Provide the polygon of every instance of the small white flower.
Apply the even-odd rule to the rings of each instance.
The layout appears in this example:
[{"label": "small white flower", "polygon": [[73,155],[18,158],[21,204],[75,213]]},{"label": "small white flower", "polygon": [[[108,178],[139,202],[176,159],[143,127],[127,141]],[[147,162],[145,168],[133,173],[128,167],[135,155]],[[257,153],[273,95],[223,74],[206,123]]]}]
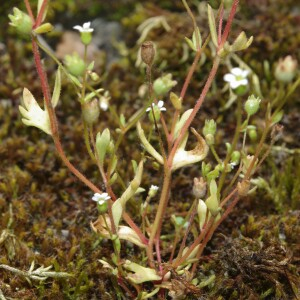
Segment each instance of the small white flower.
[{"label": "small white flower", "polygon": [[151,185],[150,190],[149,188],[148,196],[152,198],[156,195],[159,188],[159,187],[155,185]]},{"label": "small white flower", "polygon": [[243,70],[239,68],[233,68],[230,73],[227,74],[223,77],[224,81],[228,82],[231,88],[234,89],[238,88],[240,86],[246,86],[248,85],[248,81],[247,77],[249,73],[249,71],[247,70]]},{"label": "small white flower", "polygon": [[77,30],[82,33],[85,32],[92,32],[95,30],[92,28],[90,28],[91,22],[87,22],[82,25],[84,26],[77,25],[73,27],[76,31]]},{"label": "small white flower", "polygon": [[104,204],[104,203],[110,199],[112,198],[107,194],[109,193],[105,193],[99,194],[101,193],[95,193],[93,197],[92,196],[92,200],[97,202],[100,205]]},{"label": "small white flower", "polygon": [[108,107],[108,103],[105,99],[101,99],[101,101],[99,103],[100,108],[104,111],[108,111],[107,110],[109,106]]},{"label": "small white flower", "polygon": [[[166,111],[166,108],[162,105],[164,105],[164,101],[160,100],[159,100],[157,104],[153,103],[152,102],[152,106],[153,108],[157,107],[160,111]],[[146,110],[147,112],[151,110],[151,107],[148,107]]]},{"label": "small white flower", "polygon": [[100,107],[103,111],[107,111],[109,107],[109,102],[111,98],[109,92],[107,91],[105,91],[104,95],[100,97],[99,101],[99,105]]},{"label": "small white flower", "polygon": [[235,162],[232,162],[229,164],[232,170],[233,168],[234,170],[235,166],[239,165]]},{"label": "small white flower", "polygon": [[159,187],[155,185],[151,185],[150,190],[155,191],[156,191],[160,188]]}]

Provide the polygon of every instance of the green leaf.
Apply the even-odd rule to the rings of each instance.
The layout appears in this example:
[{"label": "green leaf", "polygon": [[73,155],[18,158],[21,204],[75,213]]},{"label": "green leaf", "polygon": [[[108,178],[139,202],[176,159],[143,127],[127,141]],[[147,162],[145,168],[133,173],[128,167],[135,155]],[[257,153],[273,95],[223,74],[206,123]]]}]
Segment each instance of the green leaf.
[{"label": "green leaf", "polygon": [[61,89],[61,69],[59,66],[56,73],[55,83],[53,92],[51,101],[54,109],[56,107],[60,97]]},{"label": "green leaf", "polygon": [[197,50],[194,45],[192,40],[188,39],[190,38],[185,37],[185,39],[190,48],[194,51],[198,51]]},{"label": "green leaf", "polygon": [[103,165],[104,161],[104,158],[106,154],[108,146],[110,142],[110,133],[109,129],[106,128],[102,133],[103,134],[98,133],[96,137],[96,150],[100,165]]},{"label": "green leaf", "polygon": [[87,69],[88,71],[92,71],[94,67],[94,63],[96,62],[92,61],[88,66]]},{"label": "green leaf", "polygon": [[276,113],[272,116],[272,124],[276,124],[276,123],[280,122],[283,116],[283,112],[282,110]]},{"label": "green leaf", "polygon": [[215,17],[212,9],[210,5],[208,3],[208,18],[210,31],[212,40],[215,46],[217,47],[218,45],[217,31],[216,28]]}]

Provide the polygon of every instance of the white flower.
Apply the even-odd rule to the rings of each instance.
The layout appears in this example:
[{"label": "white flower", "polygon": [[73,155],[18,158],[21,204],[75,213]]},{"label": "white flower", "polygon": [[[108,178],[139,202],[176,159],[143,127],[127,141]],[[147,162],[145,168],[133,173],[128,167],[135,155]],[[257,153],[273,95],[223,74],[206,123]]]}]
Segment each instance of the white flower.
[{"label": "white flower", "polygon": [[[153,108],[157,107],[159,110],[160,111],[166,111],[166,108],[162,105],[164,105],[164,101],[160,100],[159,100],[157,104],[153,103],[152,102],[152,106]],[[146,110],[147,112],[151,110],[151,107],[148,107]]]},{"label": "white flower", "polygon": [[107,91],[105,91],[103,96],[101,96],[99,100],[99,104],[100,108],[104,111],[107,111],[109,107],[109,102],[111,98],[109,92]]},{"label": "white flower", "polygon": [[105,99],[101,99],[99,103],[100,108],[104,111],[108,111],[107,110],[109,106],[108,107],[108,103]]},{"label": "white flower", "polygon": [[156,195],[159,188],[159,187],[155,185],[151,185],[150,190],[149,188],[148,196],[152,198]]},{"label": "white flower", "polygon": [[248,81],[247,77],[249,73],[249,71],[247,70],[243,70],[239,68],[233,68],[230,73],[226,74],[223,78],[224,78],[224,81],[228,82],[231,88],[234,89],[238,88],[240,86],[246,86],[248,85]]},{"label": "white flower", "polygon": [[93,197],[92,196],[92,200],[97,202],[100,205],[104,204],[104,203],[110,199],[112,198],[107,194],[109,193],[105,193],[99,194],[101,193],[95,193]]},{"label": "white flower", "polygon": [[20,104],[19,109],[22,116],[22,121],[25,125],[29,126],[33,126],[38,128],[42,130],[48,134],[51,135],[51,129],[49,116],[47,110],[42,110],[41,108],[30,91],[26,88],[24,88],[23,92],[23,96],[22,107]]},{"label": "white flower", "polygon": [[92,32],[95,30],[92,28],[90,28],[91,22],[87,22],[82,25],[84,26],[77,25],[73,27],[75,29],[82,33],[85,32]]},{"label": "white flower", "polygon": [[159,187],[155,185],[151,185],[150,190],[151,191],[156,191],[160,188]]}]

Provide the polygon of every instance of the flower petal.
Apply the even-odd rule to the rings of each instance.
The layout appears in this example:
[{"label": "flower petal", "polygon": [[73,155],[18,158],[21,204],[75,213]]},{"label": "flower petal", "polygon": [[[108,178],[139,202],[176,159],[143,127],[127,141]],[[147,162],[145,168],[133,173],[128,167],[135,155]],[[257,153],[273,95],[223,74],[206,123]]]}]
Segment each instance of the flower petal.
[{"label": "flower petal", "polygon": [[242,76],[243,72],[244,71],[240,68],[236,67],[236,68],[231,69],[231,74],[232,74],[236,76]]},{"label": "flower petal", "polygon": [[83,28],[85,29],[89,29],[91,24],[91,22],[87,22],[83,24]]},{"label": "flower petal", "polygon": [[235,81],[236,79],[234,75],[229,73],[227,74],[225,74],[223,78],[224,80],[225,81],[230,83],[231,81]]},{"label": "flower petal", "polygon": [[100,197],[102,196],[98,193],[95,193],[93,197],[92,196],[92,200],[98,202]]},{"label": "flower petal", "polygon": [[248,79],[245,78],[245,79],[238,81],[240,85],[248,85]]},{"label": "flower petal", "polygon": [[77,25],[72,28],[81,32],[85,29],[81,26]]},{"label": "flower petal", "polygon": [[247,70],[243,70],[241,76],[245,78],[249,75],[250,72]]},{"label": "flower petal", "polygon": [[242,81],[237,81],[235,80],[230,82],[230,86],[233,90],[234,89],[238,88],[241,84],[239,83]]},{"label": "flower petal", "polygon": [[164,104],[164,101],[160,100],[159,99],[157,106],[160,108],[162,108]]}]

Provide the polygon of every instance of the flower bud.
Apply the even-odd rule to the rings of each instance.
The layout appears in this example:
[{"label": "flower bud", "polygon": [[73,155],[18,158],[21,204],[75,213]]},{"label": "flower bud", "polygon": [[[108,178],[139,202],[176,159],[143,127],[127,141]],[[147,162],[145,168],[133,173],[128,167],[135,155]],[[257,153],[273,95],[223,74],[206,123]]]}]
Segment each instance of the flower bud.
[{"label": "flower bud", "polygon": [[156,94],[159,95],[164,95],[168,93],[171,89],[173,87],[177,84],[177,81],[172,80],[172,74],[168,74],[156,79],[153,84],[153,88]]},{"label": "flower bud", "polygon": [[203,134],[208,145],[213,145],[214,143],[214,136],[216,132],[216,122],[213,120],[206,120],[205,123],[205,125],[203,129]]},{"label": "flower bud", "polygon": [[13,15],[9,14],[8,16],[11,22],[9,23],[11,26],[16,27],[16,30],[22,35],[28,35],[31,33],[32,29],[32,21],[30,17],[25,13],[19,10],[18,8],[14,7],[13,10]]},{"label": "flower bud", "polygon": [[244,197],[248,194],[250,186],[250,182],[249,180],[245,180],[247,181],[238,182],[237,186],[238,194],[239,196]]},{"label": "flower bud", "polygon": [[105,156],[110,142],[110,133],[109,129],[106,128],[102,133],[101,135],[99,131],[96,137],[96,150],[100,165],[103,165]]},{"label": "flower bud", "polygon": [[100,97],[99,102],[100,107],[103,111],[107,111],[109,107],[109,102],[111,98],[110,95],[109,91],[105,91],[104,95]]},{"label": "flower bud", "polygon": [[217,193],[217,185],[215,180],[213,178],[210,183],[210,198],[209,196],[205,203],[212,216],[216,216],[219,212],[219,201]]},{"label": "flower bud", "polygon": [[206,136],[208,134],[215,135],[216,131],[216,122],[213,120],[206,120],[205,123],[205,127],[204,125],[203,132],[204,136]]},{"label": "flower bud", "polygon": [[155,56],[155,52],[156,54],[155,48],[153,42],[149,41],[145,41],[141,46],[141,57],[143,62],[147,65],[151,67],[153,63]]},{"label": "flower bud", "polygon": [[206,183],[203,178],[204,177],[199,177],[201,178],[194,178],[193,193],[194,196],[198,199],[200,199],[204,197],[206,193]]},{"label": "flower bud", "polygon": [[255,129],[251,129],[248,131],[248,135],[251,141],[252,142],[256,142],[257,138],[257,130]]},{"label": "flower bud", "polygon": [[92,39],[92,34],[89,32],[82,32],[81,35],[81,40],[84,45],[89,45],[91,43]]},{"label": "flower bud", "polygon": [[232,145],[228,142],[225,143],[227,153],[231,152],[232,150]]},{"label": "flower bud", "polygon": [[97,207],[99,214],[105,214],[108,210],[108,202],[106,201],[102,203],[98,203],[97,206]]},{"label": "flower bud", "polygon": [[254,95],[251,95],[248,99],[245,104],[245,111],[247,112],[248,116],[251,116],[255,114],[259,109],[259,107],[261,99],[258,96],[256,99]]},{"label": "flower bud", "polygon": [[207,207],[204,201],[200,199],[198,203],[197,210],[199,222],[200,231],[201,230],[203,229],[203,225],[205,224],[207,212]]},{"label": "flower bud", "polygon": [[100,78],[100,76],[95,72],[90,72],[89,75],[91,79],[95,82],[99,80]]},{"label": "flower bud", "polygon": [[[156,120],[157,123],[160,119],[160,111],[158,107],[157,106],[153,106],[153,113],[151,108],[151,110],[150,110],[148,114],[149,118],[149,120],[152,121],[150,122],[154,124]],[[153,115],[154,113],[154,117]]]},{"label": "flower bud", "polygon": [[274,74],[277,80],[286,83],[288,83],[292,81],[296,74],[297,68],[297,60],[292,58],[292,56],[288,55],[283,59],[281,58],[278,63],[275,69],[275,74]]},{"label": "flower bud", "polygon": [[98,104],[98,100],[97,99],[93,99],[93,100],[83,104],[82,107],[82,113],[84,121],[89,125],[91,125],[96,122],[98,118],[100,113],[100,109]]},{"label": "flower bud", "polygon": [[[247,157],[242,158],[242,172],[244,175],[247,174],[249,168],[252,163],[252,161],[254,158],[254,156],[250,155],[245,156]],[[258,161],[257,159],[250,173],[250,176],[255,171],[255,167]]]},{"label": "flower bud", "polygon": [[86,68],[84,61],[80,57],[77,53],[72,54],[74,55],[66,55],[64,59],[64,62],[67,69],[70,73],[72,75],[77,77],[82,76]]},{"label": "flower bud", "polygon": [[239,164],[241,155],[239,151],[233,151],[231,155],[231,164],[235,166]]},{"label": "flower bud", "polygon": [[248,91],[248,86],[244,85],[242,85],[233,90],[234,94],[238,96],[242,96],[246,94]]},{"label": "flower bud", "polygon": [[211,170],[212,167],[210,163],[207,163],[207,164],[204,162],[202,162],[201,168],[202,176],[206,176]]},{"label": "flower bud", "polygon": [[182,99],[175,94],[176,93],[171,92],[170,94],[170,98],[171,102],[176,110],[181,110],[182,106]]},{"label": "flower bud", "polygon": [[177,229],[184,225],[185,223],[185,222],[184,218],[180,216],[176,216],[174,213],[171,217],[171,220],[175,227]]}]

